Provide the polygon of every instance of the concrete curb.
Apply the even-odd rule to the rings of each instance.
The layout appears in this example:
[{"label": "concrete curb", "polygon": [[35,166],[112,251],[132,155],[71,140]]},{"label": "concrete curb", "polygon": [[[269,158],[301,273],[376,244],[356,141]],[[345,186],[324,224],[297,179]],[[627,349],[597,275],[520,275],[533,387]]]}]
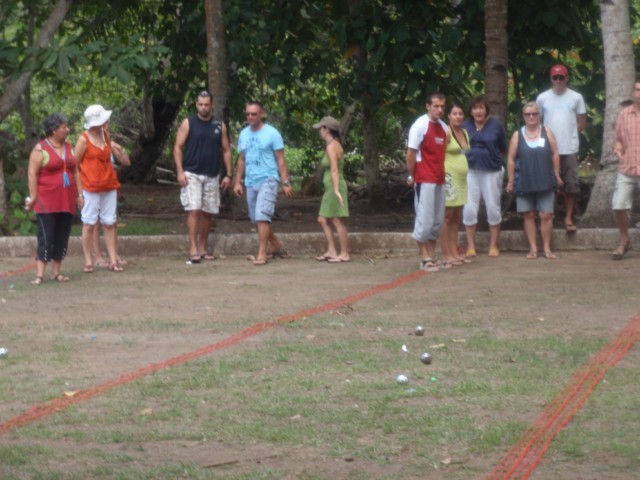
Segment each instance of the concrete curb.
[{"label": "concrete curb", "polygon": [[[349,234],[350,250],[354,253],[416,253],[416,244],[409,232],[357,232]],[[124,256],[157,255],[187,253],[188,244],[186,235],[159,235],[157,236],[120,236],[118,240],[120,253]],[[553,250],[563,251],[588,250],[612,250],[619,244],[619,233],[617,229],[582,229],[570,236],[563,230],[553,230]],[[254,252],[257,248],[257,234],[212,234],[213,247],[214,253],[228,255],[243,255]],[[322,232],[315,233],[277,233],[289,252],[298,255],[316,254],[325,248],[325,241]],[[0,257],[29,257],[34,254],[36,247],[36,237],[0,237]],[[527,251],[528,247],[524,233],[520,231],[502,231],[500,239],[501,249],[505,251]],[[68,253],[72,255],[81,254],[81,237],[70,237]],[[488,232],[478,232],[476,241],[479,251],[486,251],[488,243]],[[640,230],[630,229],[631,244],[640,244]],[[466,236],[461,232],[460,243],[464,245]]]}]

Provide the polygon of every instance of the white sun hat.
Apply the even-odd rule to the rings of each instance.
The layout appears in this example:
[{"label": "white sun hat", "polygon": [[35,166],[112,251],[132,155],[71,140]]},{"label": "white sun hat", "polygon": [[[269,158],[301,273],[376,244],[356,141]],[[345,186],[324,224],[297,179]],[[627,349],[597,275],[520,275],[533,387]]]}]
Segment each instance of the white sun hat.
[{"label": "white sun hat", "polygon": [[104,125],[110,118],[113,110],[107,110],[101,105],[95,104],[97,105],[91,105],[85,110],[84,115],[85,120],[84,127],[86,130],[92,127]]}]

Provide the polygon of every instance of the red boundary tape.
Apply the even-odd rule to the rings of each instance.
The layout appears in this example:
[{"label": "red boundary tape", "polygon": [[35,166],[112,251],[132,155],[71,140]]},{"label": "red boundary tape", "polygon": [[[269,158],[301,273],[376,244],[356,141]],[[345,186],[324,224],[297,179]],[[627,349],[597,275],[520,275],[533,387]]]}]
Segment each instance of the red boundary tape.
[{"label": "red boundary tape", "polygon": [[116,387],[123,385],[160,370],[186,362],[238,343],[250,337],[282,324],[293,322],[323,312],[333,310],[414,281],[426,275],[426,271],[415,271],[390,282],[378,285],[350,296],[332,302],[295,313],[279,317],[273,321],[257,323],[250,326],[215,343],[205,346],[193,351],[170,358],[162,362],[148,365],[85,390],[80,391],[71,396],[58,397],[35,406],[12,418],[0,424],[0,434],[10,431],[62,410],[72,405],[92,398],[102,394]]},{"label": "red boundary tape", "polygon": [[35,268],[36,264],[35,261],[34,261],[29,264],[25,266],[18,269],[4,272],[0,272],[0,278],[5,278],[18,274],[27,272]]},{"label": "red boundary tape", "polygon": [[576,372],[569,383],[550,403],[535,421],[530,429],[524,433],[488,476],[486,480],[494,480],[527,479],[539,464],[553,439],[569,422],[584,403],[608,370],[619,362],[633,345],[640,339],[640,315],[637,315],[606,345],[590,358],[586,364]]}]

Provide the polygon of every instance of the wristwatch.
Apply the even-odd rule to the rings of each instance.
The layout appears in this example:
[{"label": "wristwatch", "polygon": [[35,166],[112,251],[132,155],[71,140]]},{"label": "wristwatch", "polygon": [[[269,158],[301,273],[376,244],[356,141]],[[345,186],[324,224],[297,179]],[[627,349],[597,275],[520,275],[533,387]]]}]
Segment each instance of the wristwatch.
[{"label": "wristwatch", "polygon": [[290,186],[291,184],[289,180],[288,179],[284,181],[282,181],[282,185],[285,186]]},{"label": "wristwatch", "polygon": [[407,178],[407,182],[411,182],[413,181],[413,177],[410,175],[408,175]]}]

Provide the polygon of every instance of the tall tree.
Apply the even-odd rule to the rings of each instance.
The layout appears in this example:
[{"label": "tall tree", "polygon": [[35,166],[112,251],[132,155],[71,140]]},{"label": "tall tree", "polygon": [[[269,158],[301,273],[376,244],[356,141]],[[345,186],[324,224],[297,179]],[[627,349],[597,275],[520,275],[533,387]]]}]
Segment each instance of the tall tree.
[{"label": "tall tree", "polygon": [[627,0],[618,0],[614,1],[602,0],[600,4],[602,36],[604,51],[605,79],[605,91],[606,97],[602,149],[600,165],[585,214],[581,220],[584,225],[596,225],[601,226],[613,224],[610,204],[615,183],[618,160],[613,153],[614,133],[615,122],[621,107],[621,102],[629,98],[634,80],[634,59],[630,29],[629,10],[629,4]]},{"label": "tall tree", "polygon": [[502,124],[506,125],[507,100],[508,88],[508,43],[507,26],[508,0],[486,0],[484,11],[485,43],[486,52],[485,59],[485,84],[486,98],[492,113],[500,120]]},{"label": "tall tree", "polygon": [[207,43],[208,85],[213,97],[213,113],[215,118],[222,119],[228,124],[228,118],[224,118],[225,109],[228,105],[227,100],[227,74],[225,33],[222,6],[222,0],[204,0],[205,19]]}]

